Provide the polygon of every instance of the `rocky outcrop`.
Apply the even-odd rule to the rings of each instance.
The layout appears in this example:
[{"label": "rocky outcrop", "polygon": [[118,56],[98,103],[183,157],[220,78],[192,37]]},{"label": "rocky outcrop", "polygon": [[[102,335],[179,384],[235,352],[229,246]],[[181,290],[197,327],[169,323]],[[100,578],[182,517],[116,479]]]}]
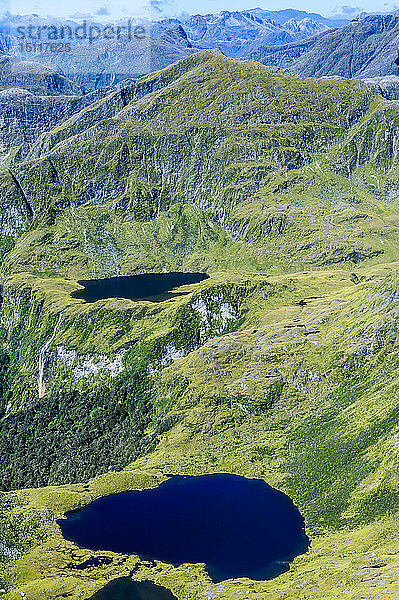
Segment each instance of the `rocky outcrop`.
[{"label": "rocky outcrop", "polygon": [[36,138],[45,131],[49,131],[59,124],[107,94],[108,90],[104,89],[84,95],[38,95],[24,88],[8,88],[0,92],[0,156],[6,154],[13,146],[23,146],[20,150],[20,156],[25,154]]},{"label": "rocky outcrop", "polygon": [[364,82],[374,87],[385,98],[389,100],[399,100],[399,75],[387,75],[382,77],[372,77],[363,79]]},{"label": "rocky outcrop", "polygon": [[58,72],[44,65],[37,61],[24,61],[12,55],[2,55],[0,62],[0,91],[12,88],[22,88],[37,94],[49,95],[60,94],[81,94],[81,89],[77,84]]}]

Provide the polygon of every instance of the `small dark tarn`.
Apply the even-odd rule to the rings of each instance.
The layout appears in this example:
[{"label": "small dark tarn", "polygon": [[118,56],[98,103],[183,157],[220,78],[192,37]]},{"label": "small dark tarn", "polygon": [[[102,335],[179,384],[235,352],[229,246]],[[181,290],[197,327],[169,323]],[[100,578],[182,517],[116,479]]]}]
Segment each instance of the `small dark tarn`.
[{"label": "small dark tarn", "polygon": [[172,272],[168,273],[150,273],[138,275],[121,277],[115,277],[104,279],[82,280],[77,282],[85,288],[72,292],[71,296],[91,303],[100,300],[112,298],[123,298],[135,301],[145,300],[153,302],[160,302],[187,293],[177,289],[181,286],[198,283],[210,277],[205,273],[197,273]]},{"label": "small dark tarn", "polygon": [[113,580],[106,585],[92,596],[89,600],[177,600],[171,591],[150,581],[134,581],[127,577],[122,577]]},{"label": "small dark tarn", "polygon": [[289,497],[267,485],[264,481],[226,474],[216,474],[201,476],[174,476],[155,488],[112,495],[98,499],[81,510],[68,513],[66,518],[58,521],[64,537],[81,547],[93,550],[105,550],[126,554],[136,554],[145,559],[160,560],[177,566],[186,563],[204,563],[212,580],[218,582],[231,578],[248,577],[255,580],[272,579],[288,569],[290,561],[308,549],[309,541],[304,530],[304,519]]}]

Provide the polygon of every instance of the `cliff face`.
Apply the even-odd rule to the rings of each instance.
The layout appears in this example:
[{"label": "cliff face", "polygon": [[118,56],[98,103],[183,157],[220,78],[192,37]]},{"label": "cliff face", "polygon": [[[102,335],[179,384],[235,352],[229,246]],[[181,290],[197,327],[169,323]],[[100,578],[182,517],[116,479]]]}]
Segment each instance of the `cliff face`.
[{"label": "cliff face", "polygon": [[106,90],[99,91],[84,95],[47,95],[43,96],[35,94],[23,88],[7,88],[0,92],[0,125],[1,151],[4,156],[14,147],[19,147],[19,156],[26,154],[30,146],[43,132],[52,130],[55,126],[107,94]]},{"label": "cliff face", "polygon": [[1,55],[0,66],[0,90],[7,90],[11,88],[22,88],[37,94],[49,95],[60,94],[80,94],[81,90],[78,85],[56,71],[36,61],[24,61],[12,55]]},{"label": "cliff face", "polygon": [[[60,74],[36,62],[25,62],[4,54],[0,60],[0,161],[3,162],[9,151],[15,147],[24,147],[23,152],[44,131],[51,129],[74,113],[89,105],[95,98],[89,95],[84,97],[78,85]],[[102,92],[97,92],[99,98]]]}]

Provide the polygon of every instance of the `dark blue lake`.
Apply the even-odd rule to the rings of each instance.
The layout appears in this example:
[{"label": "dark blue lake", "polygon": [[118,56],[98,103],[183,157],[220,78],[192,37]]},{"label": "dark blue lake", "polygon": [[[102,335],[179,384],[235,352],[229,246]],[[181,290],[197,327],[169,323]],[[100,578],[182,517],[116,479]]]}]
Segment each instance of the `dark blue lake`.
[{"label": "dark blue lake", "polygon": [[170,590],[149,581],[133,581],[127,577],[122,577],[113,580],[106,585],[92,596],[89,600],[177,600]]},{"label": "dark blue lake", "polygon": [[144,558],[159,560],[176,565],[187,563],[205,563],[209,574],[215,583],[230,578],[246,577],[257,580],[270,579],[287,570],[293,558],[306,551],[309,546],[309,540],[305,533],[303,518],[289,497],[271,487],[263,481],[226,474],[217,474],[196,477],[175,476],[153,489],[123,493],[101,498],[79,511],[68,513],[67,518],[58,521],[64,537],[83,548],[137,554]]},{"label": "dark blue lake", "polygon": [[156,302],[162,301],[183,294],[177,288],[184,285],[198,283],[210,277],[204,273],[194,273],[172,272],[170,273],[150,273],[138,275],[121,277],[115,277],[104,279],[82,280],[78,282],[84,288],[71,293],[72,297],[82,299],[88,302],[94,302],[98,300],[113,298],[123,298],[130,299],[134,301],[145,300]]}]

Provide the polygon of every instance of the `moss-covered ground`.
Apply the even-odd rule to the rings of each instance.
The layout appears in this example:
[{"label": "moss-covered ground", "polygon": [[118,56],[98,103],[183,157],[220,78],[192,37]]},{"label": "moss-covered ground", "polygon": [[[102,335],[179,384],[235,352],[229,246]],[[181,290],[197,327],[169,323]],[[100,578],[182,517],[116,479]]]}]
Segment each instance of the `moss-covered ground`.
[{"label": "moss-covered ground", "polygon": [[[126,375],[138,364],[151,380],[151,403],[144,434],[155,442],[118,471],[98,462],[98,476],[54,486],[50,469],[44,486],[0,495],[0,579],[7,599],[87,599],[106,582],[121,575],[153,580],[171,589],[180,600],[245,599],[395,600],[399,598],[398,442],[399,438],[399,302],[398,115],[398,103],[386,101],[361,82],[341,80],[307,80],[251,62],[239,63],[214,52],[203,52],[107,96],[39,138],[23,161],[16,153],[0,174],[0,251],[2,255],[1,355],[0,406],[2,429],[30,411],[40,417],[38,387],[40,349],[51,339],[45,361],[43,402],[67,394],[112,389],[114,361]],[[226,472],[261,478],[290,495],[304,516],[311,549],[294,560],[289,571],[268,582],[239,580],[213,584],[202,565],[173,566],[105,552],[89,552],[63,540],[55,520],[67,512],[105,494],[156,485],[171,473],[194,474]],[[183,290],[188,293],[158,304],[115,299],[88,304],[70,297],[82,278],[165,270],[206,270],[211,278]],[[26,455],[40,461],[40,444],[34,444],[34,422],[26,434]],[[19,468],[15,450],[5,460],[8,471]]]},{"label": "moss-covered ground", "polygon": [[[159,441],[155,450],[118,473],[108,473],[87,483],[20,491],[16,511],[27,515],[28,521],[41,524],[15,542],[27,548],[19,561],[7,563],[5,578],[15,586],[5,595],[12,600],[24,592],[28,598],[87,598],[113,577],[130,574],[139,579],[149,578],[173,590],[178,598],[395,598],[399,592],[397,577],[399,562],[397,439],[399,427],[397,331],[396,302],[398,265],[392,264],[371,268],[271,276],[252,286],[243,318],[237,330],[214,336],[153,377],[157,395],[156,412],[148,431],[157,429]],[[309,553],[296,559],[288,572],[269,582],[231,581],[212,585],[202,565],[184,565],[179,568],[106,552],[88,552],[64,541],[54,520],[67,510],[81,506],[102,495],[159,483],[168,473],[196,473],[229,472],[262,479],[289,494],[302,511],[312,543]],[[180,298],[175,303],[189,302]]]}]

